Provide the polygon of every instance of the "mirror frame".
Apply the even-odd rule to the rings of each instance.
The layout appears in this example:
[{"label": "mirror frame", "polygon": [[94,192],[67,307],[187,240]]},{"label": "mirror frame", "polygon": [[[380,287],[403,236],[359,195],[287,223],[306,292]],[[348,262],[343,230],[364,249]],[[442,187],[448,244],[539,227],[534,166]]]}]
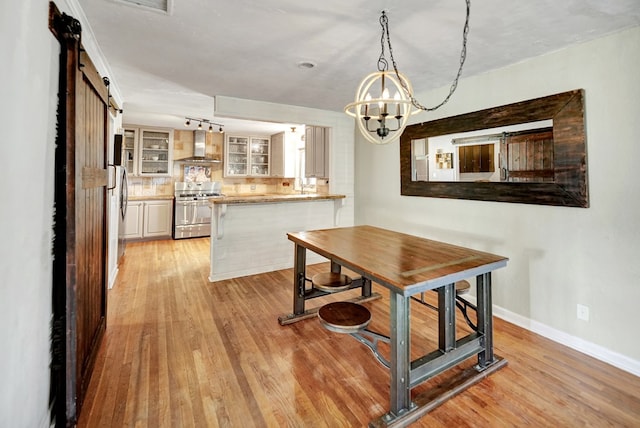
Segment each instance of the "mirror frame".
[{"label": "mirror frame", "polygon": [[[584,89],[579,89],[553,95],[408,126],[400,137],[401,195],[410,196],[477,200],[587,208],[589,204],[587,178],[585,117],[584,108]],[[554,181],[534,183],[518,182],[438,182],[412,181],[411,141],[441,135],[466,132],[544,120],[553,119],[554,155]]]}]

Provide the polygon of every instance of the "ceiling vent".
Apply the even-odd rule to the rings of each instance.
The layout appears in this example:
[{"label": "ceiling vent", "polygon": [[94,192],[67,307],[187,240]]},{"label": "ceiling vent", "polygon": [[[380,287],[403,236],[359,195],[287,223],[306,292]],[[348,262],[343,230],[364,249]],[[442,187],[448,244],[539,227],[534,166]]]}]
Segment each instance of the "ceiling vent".
[{"label": "ceiling vent", "polygon": [[162,12],[167,14],[171,14],[173,0],[114,0],[116,2],[140,8]]}]

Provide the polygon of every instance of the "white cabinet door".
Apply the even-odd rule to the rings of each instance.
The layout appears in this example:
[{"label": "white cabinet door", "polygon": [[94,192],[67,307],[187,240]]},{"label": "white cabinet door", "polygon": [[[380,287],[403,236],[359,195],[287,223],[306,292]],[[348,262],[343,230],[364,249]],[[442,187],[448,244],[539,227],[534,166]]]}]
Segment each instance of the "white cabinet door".
[{"label": "white cabinet door", "polygon": [[248,173],[248,167],[249,157],[248,153],[249,149],[249,137],[227,136],[225,150],[225,171],[224,176],[246,176]]},{"label": "white cabinet door", "polygon": [[136,176],[171,176],[173,163],[173,130],[161,128],[148,128],[142,129],[129,125],[125,125],[123,143],[123,165],[126,167],[128,174]]},{"label": "white cabinet door", "polygon": [[271,176],[276,177],[285,177],[285,136],[284,132],[280,132],[282,133],[275,134],[271,136],[271,148],[270,159],[271,163],[270,168]]},{"label": "white cabinet door", "polygon": [[122,150],[122,164],[126,169],[128,175],[137,175],[137,164],[136,160],[138,156],[137,154],[138,140],[138,129],[124,129],[123,141]]},{"label": "white cabinet door", "polygon": [[173,130],[155,129],[140,129],[139,140],[139,154],[138,173],[142,176],[171,176],[172,172],[173,142]]},{"label": "white cabinet door", "polygon": [[255,137],[227,136],[225,147],[225,164],[224,177],[237,176],[269,176],[270,154],[270,137]]},{"label": "white cabinet door", "polygon": [[269,176],[269,172],[270,138],[259,138],[251,137],[251,148],[250,163],[251,165],[250,176]]},{"label": "white cabinet door", "polygon": [[315,127],[314,132],[314,171],[315,177],[322,178],[327,177],[327,172],[325,167],[327,140],[327,133],[325,128],[319,127]]},{"label": "white cabinet door", "polygon": [[138,239],[143,237],[143,201],[128,201],[127,210],[124,223],[125,231],[124,235],[126,239]]},{"label": "white cabinet door", "polygon": [[326,128],[314,126],[307,126],[305,129],[305,177],[327,178],[329,170],[328,163],[329,155],[328,151],[329,145],[329,134],[330,130]]},{"label": "white cabinet door", "polygon": [[144,229],[143,236],[148,237],[171,236],[172,216],[172,202],[163,200],[164,201],[146,201],[144,205]]},{"label": "white cabinet door", "polygon": [[296,139],[291,136],[287,135],[283,132],[271,136],[271,140],[270,159],[271,159],[270,174],[273,177],[295,178],[296,164],[296,155],[297,149],[296,144]]}]

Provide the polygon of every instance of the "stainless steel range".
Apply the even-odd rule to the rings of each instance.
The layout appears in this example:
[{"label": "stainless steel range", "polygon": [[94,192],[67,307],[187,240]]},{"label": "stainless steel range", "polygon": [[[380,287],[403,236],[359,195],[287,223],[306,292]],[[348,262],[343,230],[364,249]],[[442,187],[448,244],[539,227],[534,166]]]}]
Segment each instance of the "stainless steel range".
[{"label": "stainless steel range", "polygon": [[209,199],[217,197],[222,197],[221,190],[221,182],[175,182],[174,222],[172,234],[174,239],[179,239],[210,236],[211,218],[211,209]]}]

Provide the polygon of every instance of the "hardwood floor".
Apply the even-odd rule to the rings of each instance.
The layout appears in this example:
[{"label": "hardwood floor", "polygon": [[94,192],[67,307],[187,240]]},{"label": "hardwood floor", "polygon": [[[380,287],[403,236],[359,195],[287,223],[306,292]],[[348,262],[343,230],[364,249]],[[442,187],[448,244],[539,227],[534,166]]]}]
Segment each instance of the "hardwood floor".
[{"label": "hardwood floor", "polygon": [[[283,327],[278,324],[278,316],[292,311],[291,285],[292,269],[209,283],[209,239],[130,243],[115,286],[110,290],[106,334],[100,348],[78,427],[361,427],[389,410],[389,374],[368,349],[349,336],[332,333],[322,328],[314,318]],[[412,427],[487,427],[504,426],[569,427],[640,426],[640,379],[625,372],[501,320],[495,319],[495,351],[510,362],[506,367],[430,412]],[[412,303],[412,353],[423,354],[435,348],[437,341],[437,313],[417,303]],[[382,299],[365,303],[374,316],[370,328],[388,335],[388,292],[374,284]],[[414,390],[415,394],[432,390],[462,369],[452,369]],[[330,298],[325,297],[309,302],[311,307],[326,303]],[[311,266],[309,273],[325,270],[325,266]],[[460,331],[467,328],[459,321]],[[346,297],[346,292],[332,300]]]}]

